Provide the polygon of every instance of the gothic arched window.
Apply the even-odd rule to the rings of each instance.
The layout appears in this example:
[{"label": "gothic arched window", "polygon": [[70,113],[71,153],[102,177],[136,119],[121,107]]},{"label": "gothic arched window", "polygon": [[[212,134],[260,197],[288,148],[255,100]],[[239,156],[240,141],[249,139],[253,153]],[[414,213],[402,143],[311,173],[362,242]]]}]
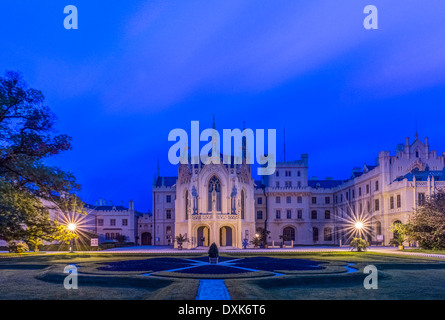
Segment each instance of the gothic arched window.
[{"label": "gothic arched window", "polygon": [[377,235],[381,235],[382,233],[381,224],[378,220],[376,223],[376,233]]},{"label": "gothic arched window", "polygon": [[185,196],[185,220],[188,220],[189,203],[189,193],[187,189]]},{"label": "gothic arched window", "polygon": [[244,219],[245,217],[245,197],[244,190],[242,190],[241,193],[241,219]]},{"label": "gothic arched window", "polygon": [[213,176],[210,180],[208,186],[208,210],[209,212],[213,210],[212,204],[214,191],[215,192],[216,200],[215,198],[216,204],[215,202],[216,207],[216,211],[221,211],[221,184],[219,179],[215,176]]}]

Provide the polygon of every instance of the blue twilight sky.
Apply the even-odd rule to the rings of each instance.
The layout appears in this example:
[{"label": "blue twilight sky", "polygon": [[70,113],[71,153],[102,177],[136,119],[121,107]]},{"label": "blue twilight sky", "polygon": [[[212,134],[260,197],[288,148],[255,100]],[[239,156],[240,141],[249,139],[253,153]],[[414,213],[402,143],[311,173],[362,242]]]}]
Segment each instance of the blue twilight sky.
[{"label": "blue twilight sky", "polygon": [[[86,202],[93,203],[101,197],[117,203],[133,199],[137,210],[147,212],[151,207],[151,185],[158,157],[163,175],[176,175],[176,168],[168,163],[167,153],[171,144],[167,140],[168,132],[176,127],[190,130],[190,121],[199,120],[202,128],[210,127],[215,113],[217,129],[241,128],[244,119],[248,128],[278,129],[278,155],[282,157],[282,128],[286,128],[286,159],[299,158],[301,153],[309,153],[310,176],[348,178],[353,166],[362,166],[366,162],[372,164],[380,150],[391,150],[408,135],[413,139],[416,118],[420,137],[429,136],[432,148],[445,152],[445,2],[441,0],[317,0],[294,1],[274,0],[175,1],[161,0],[146,1],[24,0],[0,0],[0,71],[17,70],[22,72],[29,85],[43,91],[49,105],[58,117],[57,131],[73,136],[74,149],[50,161],[76,174],[83,187],[81,195]],[[79,29],[67,31],[63,27],[65,5],[76,5],[79,12]],[[364,30],[364,7],[369,4],[377,6],[379,14],[379,30]]]}]

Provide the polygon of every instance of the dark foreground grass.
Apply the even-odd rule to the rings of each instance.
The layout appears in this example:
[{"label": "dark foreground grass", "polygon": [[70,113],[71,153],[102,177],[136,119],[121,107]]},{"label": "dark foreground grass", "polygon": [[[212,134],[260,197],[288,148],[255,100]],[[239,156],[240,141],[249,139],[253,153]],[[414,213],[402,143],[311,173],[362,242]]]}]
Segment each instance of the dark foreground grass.
[{"label": "dark foreground grass", "polygon": [[[401,299],[445,299],[445,263],[439,263],[437,259],[395,255],[370,252],[366,253],[346,252],[262,254],[240,254],[224,254],[228,258],[257,257],[270,257],[282,259],[299,259],[315,261],[335,271],[329,274],[314,274],[320,271],[293,271],[284,276],[247,279],[226,279],[225,282],[232,299]],[[85,299],[89,300],[106,299],[188,299],[193,300],[196,296],[199,284],[199,279],[152,277],[141,276],[137,271],[108,273],[96,269],[104,263],[167,257],[169,255],[106,253],[92,253],[84,254],[47,254],[11,256],[3,255],[0,259],[0,299]],[[69,264],[76,264],[80,266],[79,272],[86,271],[79,275],[79,290],[67,290],[62,286],[65,275],[62,270]],[[369,264],[375,265],[379,271],[379,290],[365,290],[362,282],[366,276],[362,269]],[[350,274],[341,273],[341,268],[348,263],[355,263],[360,272]],[[176,258],[205,259],[205,255],[195,256],[185,254],[173,256]],[[95,272],[89,272],[88,266],[94,267]]]}]

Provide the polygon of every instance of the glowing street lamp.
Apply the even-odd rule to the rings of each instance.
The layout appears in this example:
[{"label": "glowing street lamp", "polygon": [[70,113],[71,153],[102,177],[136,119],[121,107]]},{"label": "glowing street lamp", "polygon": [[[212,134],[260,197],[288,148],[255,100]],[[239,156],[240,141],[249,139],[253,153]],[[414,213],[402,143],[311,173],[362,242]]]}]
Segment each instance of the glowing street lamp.
[{"label": "glowing street lamp", "polygon": [[355,223],[355,228],[359,231],[364,228],[364,224],[361,222],[359,221]]},{"label": "glowing street lamp", "polygon": [[[75,223],[69,223],[67,227],[69,231],[70,230],[73,234],[74,233],[77,227]],[[70,240],[70,253],[74,253],[74,240],[72,237]]]}]

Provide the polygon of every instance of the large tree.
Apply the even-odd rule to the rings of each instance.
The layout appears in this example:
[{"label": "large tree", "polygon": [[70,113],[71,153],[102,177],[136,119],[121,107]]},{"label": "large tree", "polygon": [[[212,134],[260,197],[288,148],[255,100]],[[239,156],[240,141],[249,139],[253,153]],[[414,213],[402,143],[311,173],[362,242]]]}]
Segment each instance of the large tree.
[{"label": "large tree", "polygon": [[417,209],[413,217],[405,229],[408,236],[412,239],[418,241],[421,248],[426,249],[432,249],[436,250],[445,249],[445,190],[438,190],[437,192],[428,197],[423,205]]},{"label": "large tree", "polygon": [[39,90],[28,88],[20,73],[10,71],[0,78],[0,238],[9,241],[36,237],[51,240],[57,228],[49,218],[49,210],[56,210],[62,213],[83,213],[83,204],[75,194],[80,190],[80,186],[73,175],[57,167],[48,166],[45,162],[47,158],[71,149],[71,138],[65,134],[56,135],[54,127],[56,118],[52,111],[44,103],[44,96]]}]

